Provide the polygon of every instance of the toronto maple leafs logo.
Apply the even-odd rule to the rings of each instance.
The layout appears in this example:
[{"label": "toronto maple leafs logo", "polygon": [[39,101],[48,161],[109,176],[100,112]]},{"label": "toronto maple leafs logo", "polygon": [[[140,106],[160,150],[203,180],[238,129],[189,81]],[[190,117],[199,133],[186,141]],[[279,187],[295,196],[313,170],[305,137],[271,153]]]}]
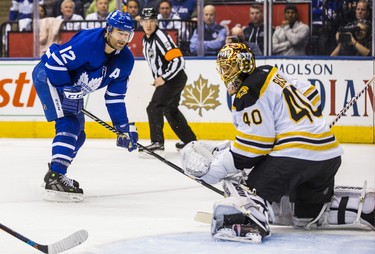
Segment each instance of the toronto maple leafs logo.
[{"label": "toronto maple leafs logo", "polygon": [[99,86],[101,85],[103,77],[101,77],[89,79],[87,72],[83,72],[77,81],[78,82],[74,83],[74,86],[81,86],[81,88],[83,92],[84,95],[88,94],[98,89]]},{"label": "toronto maple leafs logo", "polygon": [[198,110],[199,116],[203,117],[203,110],[212,110],[221,105],[220,101],[218,100],[219,94],[219,85],[209,84],[208,79],[204,79],[201,74],[198,79],[191,84],[186,85],[184,89],[182,97],[183,97],[182,105],[183,105],[190,109]]}]

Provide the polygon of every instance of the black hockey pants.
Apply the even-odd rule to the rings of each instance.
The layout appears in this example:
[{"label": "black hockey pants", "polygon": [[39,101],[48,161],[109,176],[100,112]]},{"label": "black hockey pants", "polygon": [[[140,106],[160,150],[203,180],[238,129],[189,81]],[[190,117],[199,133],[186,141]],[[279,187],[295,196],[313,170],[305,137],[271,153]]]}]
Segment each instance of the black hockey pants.
[{"label": "black hockey pants", "polygon": [[307,218],[317,216],[323,204],[329,202],[334,193],[334,178],[341,164],[341,156],[323,161],[314,161],[283,157],[277,157],[267,156],[257,164],[250,173],[248,177],[247,184],[251,189],[255,188],[258,195],[267,200],[273,202],[280,202],[281,197],[285,195],[289,196],[291,202],[295,203],[295,216]]}]

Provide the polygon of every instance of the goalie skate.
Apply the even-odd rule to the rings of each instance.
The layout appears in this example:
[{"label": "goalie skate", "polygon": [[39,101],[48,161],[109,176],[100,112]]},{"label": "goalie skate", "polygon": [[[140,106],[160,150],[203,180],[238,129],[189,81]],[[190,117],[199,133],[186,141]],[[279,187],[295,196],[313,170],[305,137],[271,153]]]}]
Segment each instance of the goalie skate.
[{"label": "goalie skate", "polygon": [[225,227],[218,230],[216,234],[213,235],[214,240],[215,239],[227,241],[243,242],[248,243],[255,243],[257,244],[262,243],[262,240],[265,235],[265,232],[262,233],[260,229],[255,225],[254,225],[233,224],[231,228],[227,228]]}]

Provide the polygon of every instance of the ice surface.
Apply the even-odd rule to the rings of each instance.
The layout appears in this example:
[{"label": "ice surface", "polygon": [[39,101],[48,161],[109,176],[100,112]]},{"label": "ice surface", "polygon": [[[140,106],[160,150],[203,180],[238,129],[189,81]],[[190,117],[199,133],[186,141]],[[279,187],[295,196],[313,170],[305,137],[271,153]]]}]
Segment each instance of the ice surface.
[{"label": "ice surface", "polygon": [[[63,253],[72,254],[107,254],[130,253],[134,254],[189,253],[215,254],[234,253],[355,253],[375,253],[375,233],[362,231],[298,231],[282,227],[272,227],[273,235],[261,245],[214,241],[210,236],[208,225],[193,221],[196,211],[211,211],[213,202],[221,198],[218,194],[200,185],[159,160],[152,158],[140,158],[137,152],[130,153],[115,146],[115,140],[87,140],[69,171],[68,176],[78,180],[85,192],[85,202],[71,204],[47,202],[41,199],[43,190],[40,186],[50,158],[50,139],[0,139],[1,178],[0,191],[0,222],[5,225],[41,244],[48,244],[59,240],[80,229],[86,229],[89,233],[89,239],[81,245]],[[368,187],[375,188],[375,145],[366,145],[344,144],[343,163],[336,178],[336,185],[362,186],[367,178]],[[4,232],[0,231],[0,254],[31,254],[40,252]],[[168,141],[166,145],[166,159],[180,167],[179,155],[174,148],[174,141]],[[139,141],[146,146],[149,141]],[[220,185],[215,186],[221,189]]]}]

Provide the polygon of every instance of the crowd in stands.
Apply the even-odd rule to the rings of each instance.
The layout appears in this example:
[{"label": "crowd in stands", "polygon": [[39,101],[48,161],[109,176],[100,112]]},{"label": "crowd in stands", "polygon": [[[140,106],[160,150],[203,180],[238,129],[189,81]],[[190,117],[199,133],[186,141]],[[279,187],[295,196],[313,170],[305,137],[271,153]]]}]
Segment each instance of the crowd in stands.
[{"label": "crowd in stands", "polygon": [[[351,0],[347,1],[333,0],[311,0],[311,6],[312,24],[305,24],[300,20],[296,1],[287,1],[284,10],[284,20],[272,28],[270,41],[272,45],[270,51],[264,43],[265,31],[263,17],[263,3],[254,0],[249,9],[249,16],[243,19],[249,19],[249,24],[236,24],[230,28],[216,18],[215,1],[204,1],[205,5],[203,12],[204,32],[203,51],[205,55],[216,55],[219,50],[226,42],[235,41],[243,41],[253,50],[256,55],[265,55],[296,56],[310,55],[355,56],[372,56],[372,50],[372,0]],[[185,55],[197,55],[199,51],[198,34],[196,27],[188,29],[186,22],[197,22],[197,0],[123,0],[123,11],[128,11],[134,19],[135,28],[141,30],[139,23],[141,9],[146,8],[154,8],[158,11],[159,27],[163,29],[176,29],[183,32],[179,34],[178,42]],[[69,21],[105,21],[108,14],[116,9],[116,0],[40,0],[40,20],[51,16],[63,21],[61,30],[77,31],[83,29],[97,27],[96,24],[83,23]],[[32,31],[33,5],[33,0],[13,0],[9,15],[9,21],[18,21],[18,31]]]}]

